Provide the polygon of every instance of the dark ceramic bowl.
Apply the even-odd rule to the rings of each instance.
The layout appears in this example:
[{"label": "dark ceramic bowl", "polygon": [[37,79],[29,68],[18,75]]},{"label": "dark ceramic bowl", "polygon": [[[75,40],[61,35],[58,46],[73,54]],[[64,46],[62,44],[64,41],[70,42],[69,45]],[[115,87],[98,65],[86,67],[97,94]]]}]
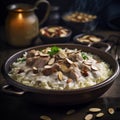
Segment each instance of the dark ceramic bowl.
[{"label": "dark ceramic bowl", "polygon": [[[17,88],[21,89],[21,94],[24,94],[24,98],[29,101],[36,103],[48,105],[71,105],[87,103],[96,99],[106,92],[110,87],[111,86],[118,75],[119,73],[119,67],[118,63],[111,55],[107,53],[94,48],[87,47],[87,46],[71,44],[57,44],[55,45],[62,48],[66,48],[75,49],[75,48],[83,50],[83,51],[91,53],[97,55],[106,62],[108,63],[113,71],[113,75],[107,79],[100,83],[92,86],[78,89],[70,90],[52,90],[36,88],[24,85],[21,83],[19,83],[11,78],[8,74],[9,70],[10,72],[10,67],[13,62],[16,61],[17,58],[23,55],[24,52],[33,49],[42,49],[48,47],[53,46],[53,44],[49,45],[46,45],[38,46],[26,49],[16,53],[10,57],[5,61],[5,63],[2,68],[2,72],[4,77],[8,83],[8,85],[11,85]],[[7,91],[5,88],[7,87],[5,86],[4,85],[3,90],[7,92],[9,92],[9,90]],[[13,94],[17,93],[12,91],[9,93],[15,93]]]},{"label": "dark ceramic bowl", "polygon": [[72,33],[72,30],[64,26],[50,25],[51,26],[47,26],[40,28],[41,29],[39,30],[44,29],[55,27],[61,27],[69,31],[68,32],[65,36],[59,37],[61,36],[55,36],[51,37],[41,34],[41,31],[39,35],[43,43],[48,44],[60,43],[64,43],[69,41],[71,37]]},{"label": "dark ceramic bowl", "polygon": [[[98,49],[102,50],[106,52],[110,50],[111,49],[111,45],[107,43],[106,44],[107,38],[107,37],[97,34],[93,33],[81,33],[83,34],[79,34],[73,37],[73,42],[77,44],[79,44],[86,45],[90,47],[94,47]],[[93,37],[94,40],[94,37],[99,39],[99,41],[86,42],[84,41],[85,40],[81,41],[77,38],[83,38],[84,40],[84,37],[87,37],[85,39],[88,39],[89,41],[89,37]]]},{"label": "dark ceramic bowl", "polygon": [[[81,34],[76,35],[73,37],[73,40],[75,43],[79,43],[79,44],[87,45],[92,43],[105,42],[108,39],[106,37],[98,34],[95,34],[95,33],[81,33]],[[90,37],[94,37],[100,39],[99,41],[91,41],[89,40],[90,39]],[[86,37],[85,39],[88,39],[89,40],[89,42],[86,42],[83,40],[83,41],[78,40],[78,38],[83,38],[83,37]],[[87,37],[88,36],[88,37]],[[94,38],[93,39],[94,39]]]},{"label": "dark ceramic bowl", "polygon": [[93,31],[96,27],[98,22],[97,18],[92,20],[93,21],[83,22],[76,22],[68,20],[67,20],[64,18],[72,13],[70,12],[71,13],[66,13],[62,16],[62,20],[63,24],[67,26],[71,29],[72,29],[73,33],[73,35],[76,35],[83,32],[89,32]]}]

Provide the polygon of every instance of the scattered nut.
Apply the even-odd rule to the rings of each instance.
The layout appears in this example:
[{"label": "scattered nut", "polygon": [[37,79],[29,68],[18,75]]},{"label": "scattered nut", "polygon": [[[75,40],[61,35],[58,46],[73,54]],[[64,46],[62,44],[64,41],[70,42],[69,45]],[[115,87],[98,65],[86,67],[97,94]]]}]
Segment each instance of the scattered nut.
[{"label": "scattered nut", "polygon": [[115,111],[114,108],[108,108],[108,113],[112,115],[116,112]]},{"label": "scattered nut", "polygon": [[92,112],[100,112],[102,110],[99,108],[90,108],[89,111]]},{"label": "scattered nut", "polygon": [[40,119],[45,120],[52,120],[49,116],[45,115],[41,115],[40,118]]},{"label": "scattered nut", "polygon": [[93,116],[93,114],[87,114],[84,119],[87,120],[92,120]]},{"label": "scattered nut", "polygon": [[67,115],[71,115],[71,114],[75,113],[75,109],[71,109],[66,112]]},{"label": "scattered nut", "polygon": [[99,118],[104,116],[104,114],[105,113],[101,112],[95,115],[97,116],[95,117]]}]

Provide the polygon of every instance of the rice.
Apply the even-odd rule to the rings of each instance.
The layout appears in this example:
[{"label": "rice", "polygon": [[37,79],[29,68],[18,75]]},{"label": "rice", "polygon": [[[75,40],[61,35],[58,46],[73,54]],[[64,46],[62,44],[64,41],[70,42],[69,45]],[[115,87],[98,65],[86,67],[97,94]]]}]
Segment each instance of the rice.
[{"label": "rice", "polygon": [[[48,54],[50,53],[52,48],[48,48],[41,50],[31,50],[24,53],[22,57],[17,59],[11,66],[11,71],[10,69],[9,75],[10,77],[18,82],[28,86],[31,86],[37,88],[51,89],[58,90],[77,89],[95,85],[109,78],[113,73],[108,64],[102,60],[96,55],[94,55],[90,53],[84,52],[80,50],[75,49],[71,49],[65,48],[66,49],[59,48],[58,51],[53,54],[54,55]],[[50,65],[48,64],[51,58],[54,59]],[[62,72],[61,73],[61,74],[58,73]]]}]

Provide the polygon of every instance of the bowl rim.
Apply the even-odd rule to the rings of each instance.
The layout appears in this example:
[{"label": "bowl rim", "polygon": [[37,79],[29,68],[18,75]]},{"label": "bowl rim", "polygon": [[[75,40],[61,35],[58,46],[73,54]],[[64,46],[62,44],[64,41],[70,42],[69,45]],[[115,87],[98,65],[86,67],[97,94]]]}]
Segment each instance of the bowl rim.
[{"label": "bowl rim", "polygon": [[[82,45],[72,44],[46,44],[48,45],[36,46],[21,50],[20,51],[15,53],[9,57],[7,58],[2,66],[2,72],[4,77],[8,83],[9,84],[21,89],[25,91],[26,92],[40,93],[45,94],[72,94],[85,93],[87,91],[91,91],[96,90],[104,86],[109,84],[114,81],[117,76],[118,76],[119,72],[119,65],[117,61],[109,54],[105,52],[99,50],[95,48],[90,48],[86,46]],[[37,88],[30,86],[28,86],[18,82],[10,77],[8,74],[7,70],[8,64],[10,64],[9,62],[13,61],[12,62],[12,63],[19,57],[23,55],[23,53],[29,50],[33,49],[44,48],[50,46],[54,46],[52,45],[67,46],[71,45],[77,47],[79,46],[80,47],[91,49],[97,51],[98,51],[111,57],[111,59],[113,59],[116,65],[116,69],[112,76],[111,76],[107,79],[97,84],[90,86],[82,88],[75,89],[65,90],[55,90],[51,89]]]}]

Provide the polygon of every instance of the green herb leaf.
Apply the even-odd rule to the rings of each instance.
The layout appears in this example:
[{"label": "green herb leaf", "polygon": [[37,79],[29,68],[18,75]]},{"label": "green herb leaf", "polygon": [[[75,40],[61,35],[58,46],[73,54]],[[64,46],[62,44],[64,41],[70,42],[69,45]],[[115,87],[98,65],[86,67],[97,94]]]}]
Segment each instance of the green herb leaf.
[{"label": "green herb leaf", "polygon": [[17,62],[23,62],[27,59],[23,57],[24,58],[19,58],[18,57]]},{"label": "green herb leaf", "polygon": [[87,56],[83,51],[81,54],[83,59],[85,60],[89,58]]},{"label": "green herb leaf", "polygon": [[56,46],[52,46],[54,47],[51,47],[51,51],[48,52],[48,54],[52,56],[53,55],[57,53],[58,53],[60,48]]}]

